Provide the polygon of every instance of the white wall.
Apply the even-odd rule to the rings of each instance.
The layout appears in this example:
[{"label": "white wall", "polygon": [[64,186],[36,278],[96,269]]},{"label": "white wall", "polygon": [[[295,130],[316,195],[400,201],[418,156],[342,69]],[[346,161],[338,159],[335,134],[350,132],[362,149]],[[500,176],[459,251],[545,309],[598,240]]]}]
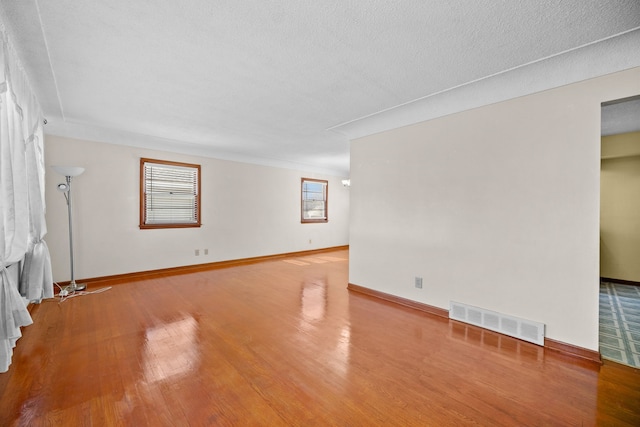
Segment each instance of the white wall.
[{"label": "white wall", "polygon": [[[47,223],[49,231],[46,240],[51,252],[54,277],[56,281],[70,280],[67,211],[63,195],[56,190],[56,184],[65,180],[51,169],[49,165],[74,165],[86,167],[85,173],[73,181],[75,279],[97,277],[180,266],[348,245],[349,189],[342,186],[340,177],[170,153],[47,135],[45,139]],[[201,164],[202,179],[202,228],[139,230],[139,161],[141,157]],[[303,176],[329,180],[329,222],[322,224],[300,224],[300,180]],[[203,249],[209,249],[209,255],[203,255]],[[200,256],[195,256],[195,249],[200,249]]]},{"label": "white wall", "polygon": [[[640,67],[630,70],[357,139],[351,145],[350,283],[447,309],[451,300],[545,323],[546,337],[593,350],[598,350],[599,208],[600,102],[640,94]],[[414,289],[414,276],[424,277],[424,289]]]}]

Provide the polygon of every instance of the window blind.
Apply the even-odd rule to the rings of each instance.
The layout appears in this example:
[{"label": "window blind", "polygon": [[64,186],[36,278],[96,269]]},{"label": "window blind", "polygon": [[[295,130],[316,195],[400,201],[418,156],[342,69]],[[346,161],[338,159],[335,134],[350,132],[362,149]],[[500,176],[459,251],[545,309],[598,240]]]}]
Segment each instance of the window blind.
[{"label": "window blind", "polygon": [[198,224],[198,168],[192,167],[144,162],[144,180],[145,224]]}]

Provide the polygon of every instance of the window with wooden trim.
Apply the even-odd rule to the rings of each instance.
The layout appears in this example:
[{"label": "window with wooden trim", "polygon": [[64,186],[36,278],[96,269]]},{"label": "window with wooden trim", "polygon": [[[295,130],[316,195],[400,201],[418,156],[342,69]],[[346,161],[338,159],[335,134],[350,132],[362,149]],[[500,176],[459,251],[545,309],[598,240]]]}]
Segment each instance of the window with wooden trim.
[{"label": "window with wooden trim", "polygon": [[200,165],[168,161],[140,158],[140,229],[162,228],[201,227],[200,202]]},{"label": "window with wooden trim", "polygon": [[302,178],[301,193],[301,223],[308,223],[328,222],[328,181],[324,180],[311,179],[307,178]]}]

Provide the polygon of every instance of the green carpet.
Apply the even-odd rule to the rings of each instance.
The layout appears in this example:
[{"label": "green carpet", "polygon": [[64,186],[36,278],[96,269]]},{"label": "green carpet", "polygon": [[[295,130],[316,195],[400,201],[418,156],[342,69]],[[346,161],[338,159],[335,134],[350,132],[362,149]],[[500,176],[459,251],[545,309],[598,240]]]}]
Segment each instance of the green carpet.
[{"label": "green carpet", "polygon": [[600,286],[599,315],[599,342],[600,352],[603,358],[634,367],[640,368],[640,286],[625,285],[607,282],[602,282]]}]

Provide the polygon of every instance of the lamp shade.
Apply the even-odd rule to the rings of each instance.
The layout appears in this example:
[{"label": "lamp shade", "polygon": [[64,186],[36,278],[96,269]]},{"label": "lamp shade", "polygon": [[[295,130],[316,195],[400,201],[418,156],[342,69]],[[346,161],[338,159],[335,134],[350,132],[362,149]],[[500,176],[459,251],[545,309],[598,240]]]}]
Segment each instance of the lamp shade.
[{"label": "lamp shade", "polygon": [[85,169],[83,167],[73,166],[59,166],[55,165],[51,167],[58,173],[64,176],[69,176],[74,177],[79,175],[83,173]]}]

